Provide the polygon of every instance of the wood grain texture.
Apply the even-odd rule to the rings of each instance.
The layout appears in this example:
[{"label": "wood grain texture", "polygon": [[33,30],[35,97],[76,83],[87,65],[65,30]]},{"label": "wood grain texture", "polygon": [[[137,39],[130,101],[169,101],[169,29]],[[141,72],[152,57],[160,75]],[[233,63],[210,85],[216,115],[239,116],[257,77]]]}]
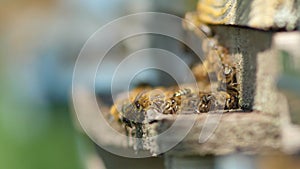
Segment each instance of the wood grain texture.
[{"label": "wood grain texture", "polygon": [[[177,140],[178,135],[187,124],[194,123],[191,129],[183,140],[169,151],[166,154],[170,156],[193,156],[216,155],[224,155],[239,152],[254,154],[259,153],[265,153],[269,151],[279,150],[289,153],[297,153],[300,149],[300,137],[299,126],[291,125],[288,112],[287,102],[284,97],[278,97],[277,104],[273,105],[277,112],[269,113],[257,111],[249,112],[225,112],[222,116],[215,130],[206,142],[199,143],[199,137],[208,116],[213,115],[208,113],[194,114],[196,115],[187,114],[183,115],[177,126],[173,129],[175,132],[167,137],[155,139],[150,139],[145,137],[142,144],[146,151],[133,152],[133,147],[136,147],[135,143],[131,141],[127,142],[123,140],[113,139],[108,138],[114,138],[115,134],[101,127],[102,123],[97,119],[98,111],[93,111],[93,114],[86,114],[81,117],[86,118],[87,123],[85,127],[85,131],[89,131],[90,135],[97,144],[102,139],[102,145],[116,150],[135,154],[144,153],[155,155],[162,149]],[[162,133],[174,123],[178,115],[162,115],[155,123],[148,125],[145,131],[149,136],[153,136]],[[125,134],[123,129],[119,123],[109,120],[111,117],[103,104],[102,106],[103,114],[110,126],[116,130],[121,134]],[[86,105],[85,108],[90,108],[89,104],[86,104],[89,94],[82,91],[81,96],[83,105]]]},{"label": "wood grain texture", "polygon": [[238,78],[241,85],[241,97],[240,103],[244,109],[252,109],[264,112],[272,113],[276,111],[275,107],[272,105],[276,104],[276,93],[279,93],[276,89],[276,80],[280,71],[278,60],[275,49],[272,46],[272,40],[275,33],[258,30],[231,26],[225,26],[217,25],[212,27],[213,31],[218,35],[217,37],[219,44],[227,48],[236,63],[238,71]]},{"label": "wood grain texture", "polygon": [[[204,126],[203,126],[206,119],[209,114],[202,114],[197,117],[196,122],[194,126],[186,137],[167,154],[172,155],[181,156],[202,155],[223,155],[237,152],[252,153],[261,153],[267,150],[277,150],[281,148],[281,134],[278,116],[271,116],[260,112],[242,113],[227,113],[223,114],[221,120],[216,129],[206,142],[202,143],[199,143],[199,136]],[[172,125],[175,119],[170,118],[166,118],[160,121],[161,123],[155,130],[159,133]],[[162,140],[157,140],[156,144],[161,148],[172,143],[175,139],[176,135],[173,135]],[[191,117],[187,115],[186,119],[182,120],[180,125],[175,130],[179,131],[187,124],[192,122]]]},{"label": "wood grain texture", "polygon": [[247,26],[260,29],[275,29],[284,28],[288,30],[294,30],[297,26],[297,21],[299,18],[299,3],[295,0],[272,0],[268,1],[264,0],[199,0],[197,7],[197,15],[200,21],[205,24],[219,24],[232,25]]}]

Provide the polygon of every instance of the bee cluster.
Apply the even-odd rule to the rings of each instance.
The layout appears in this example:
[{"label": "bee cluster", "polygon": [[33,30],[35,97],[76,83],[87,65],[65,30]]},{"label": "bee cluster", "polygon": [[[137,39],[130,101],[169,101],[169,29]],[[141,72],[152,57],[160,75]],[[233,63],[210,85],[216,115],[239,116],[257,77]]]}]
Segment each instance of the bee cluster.
[{"label": "bee cluster", "polygon": [[231,59],[227,49],[214,43],[207,46],[206,59],[200,64],[198,64],[191,69],[197,81],[197,87],[192,87],[187,84],[183,87],[158,87],[154,88],[148,87],[139,87],[131,91],[127,100],[119,101],[111,107],[111,114],[124,125],[127,133],[129,128],[132,131],[131,134],[138,138],[143,138],[143,125],[155,122],[160,115],[165,114],[194,113],[203,113],[211,111],[236,109],[240,108],[239,103],[239,85],[237,79],[237,70]]}]

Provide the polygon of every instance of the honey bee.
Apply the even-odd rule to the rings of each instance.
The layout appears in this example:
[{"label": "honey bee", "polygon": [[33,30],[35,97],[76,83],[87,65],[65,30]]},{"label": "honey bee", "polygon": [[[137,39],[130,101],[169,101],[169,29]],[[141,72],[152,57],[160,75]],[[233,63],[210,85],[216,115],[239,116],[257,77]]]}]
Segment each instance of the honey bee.
[{"label": "honey bee", "polygon": [[199,106],[198,107],[199,111],[203,113],[204,112],[219,110],[223,110],[230,109],[231,107],[230,103],[231,95],[226,92],[222,91],[218,91],[216,92],[209,92],[211,93],[205,92],[199,92],[200,102]]},{"label": "honey bee", "polygon": [[[206,45],[206,48],[208,48],[206,58],[202,63],[195,66],[192,70],[195,75],[196,80],[211,84],[213,83],[217,83],[217,93],[204,92],[200,92],[199,95],[200,98],[199,109],[200,112],[206,112],[212,109],[235,109],[239,107],[238,103],[239,97],[239,85],[237,81],[237,70],[235,66],[233,66],[233,62],[229,54],[227,49],[221,46],[215,42],[210,45]],[[219,106],[223,104],[224,106]]]},{"label": "honey bee", "polygon": [[[146,107],[148,107],[150,103],[149,102],[147,94],[146,96],[147,91],[145,90],[137,94],[133,92],[131,95],[135,95],[134,100],[123,104],[121,110],[121,112],[118,112],[120,121],[124,125],[125,129],[127,135],[129,135],[129,128],[134,129],[131,135],[136,137],[137,138],[142,138],[143,136],[143,132],[142,128],[145,117]],[[115,114],[115,112],[111,112],[111,114]],[[130,97],[133,98],[133,96]],[[114,111],[114,110],[115,109],[111,110]]]},{"label": "honey bee", "polygon": [[225,109],[235,109],[239,108],[238,101],[239,103],[238,99],[238,95],[234,94],[227,94],[226,97],[227,95],[226,100]]},{"label": "honey bee", "polygon": [[[133,90],[130,95],[131,100],[127,103],[123,102],[121,108],[120,112],[117,111],[116,105],[112,106],[111,110],[111,114],[117,119],[118,119],[129,127],[133,127],[135,124],[144,122],[145,115],[149,109],[154,109],[156,112],[166,114],[176,114],[178,111],[181,103],[182,97],[191,93],[191,89],[184,88],[184,89],[177,90],[174,92],[174,88],[164,89],[166,88],[156,88],[156,89],[140,91],[141,90]],[[161,92],[154,92],[155,90]]]},{"label": "honey bee", "polygon": [[214,108],[216,103],[216,99],[211,93],[203,92],[199,92],[199,96],[200,100],[198,107],[199,112],[204,113],[202,112],[207,112]]},{"label": "honey bee", "polygon": [[239,84],[237,83],[237,79],[236,75],[237,71],[236,68],[227,64],[223,64],[223,69],[219,73],[218,79],[219,83],[218,86],[219,84],[218,90],[224,93],[225,91],[226,99],[225,109],[235,109],[239,107],[238,103],[239,91]]},{"label": "honey bee", "polygon": [[[192,68],[192,71],[196,78],[198,84],[201,84],[201,91],[191,88],[186,88],[180,89],[177,87],[171,87],[167,88],[163,87],[152,88],[148,87],[139,87],[134,89],[130,92],[129,99],[125,101],[116,102],[116,104],[111,107],[111,113],[113,117],[122,123],[125,127],[126,133],[129,134],[129,130],[134,131],[131,134],[138,138],[142,138],[144,133],[142,129],[143,125],[155,121],[155,116],[158,114],[177,114],[182,112],[201,113],[218,110],[226,110],[239,108],[239,84],[237,78],[237,70],[232,61],[228,53],[227,49],[221,46],[215,44],[209,47],[211,48],[207,53],[206,59],[201,63]],[[210,86],[216,86],[216,91],[210,91]],[[121,107],[119,112],[116,107]]]},{"label": "honey bee", "polygon": [[218,72],[218,78],[219,88],[222,89],[226,89],[228,87],[232,87],[237,84],[237,79],[236,74],[237,72],[235,67],[230,66],[226,64],[223,64],[222,66],[222,70]]},{"label": "honey bee", "polygon": [[218,76],[219,72],[223,72],[224,66],[223,67],[224,64],[229,65],[232,63],[230,56],[226,48],[219,46],[215,44],[217,42],[213,42],[213,44],[207,46],[204,48],[208,48],[205,60],[201,63],[196,65],[192,68],[192,72],[193,72],[197,81],[201,81],[207,84],[209,84],[213,82],[218,82],[219,78]]},{"label": "honey bee", "polygon": [[[125,107],[129,108],[129,107],[134,105],[135,106],[135,110],[138,110],[142,108],[141,105],[140,100],[137,98],[141,98],[145,92],[146,91],[151,89],[148,88],[144,89],[139,87],[137,88],[136,88],[129,93],[129,99],[125,101],[123,100],[116,100],[115,104],[113,105],[112,106],[110,110],[110,114],[113,116],[116,121],[121,121]],[[147,103],[148,102],[143,102],[142,104],[144,107]]]},{"label": "honey bee", "polygon": [[179,111],[182,99],[182,95],[183,96],[187,95],[191,93],[191,89],[183,88],[185,89],[181,89],[175,92],[171,98],[167,99],[166,104],[164,110],[164,114],[175,114]]},{"label": "honey bee", "polygon": [[191,89],[185,88],[183,89],[181,89],[175,92],[173,96],[174,97],[181,97],[179,96],[187,95],[191,93]]},{"label": "honey bee", "polygon": [[203,113],[206,112],[218,110],[226,110],[238,108],[238,98],[234,95],[232,95],[226,92],[222,91],[219,91],[215,93],[199,92],[200,101],[198,107],[199,112]]}]

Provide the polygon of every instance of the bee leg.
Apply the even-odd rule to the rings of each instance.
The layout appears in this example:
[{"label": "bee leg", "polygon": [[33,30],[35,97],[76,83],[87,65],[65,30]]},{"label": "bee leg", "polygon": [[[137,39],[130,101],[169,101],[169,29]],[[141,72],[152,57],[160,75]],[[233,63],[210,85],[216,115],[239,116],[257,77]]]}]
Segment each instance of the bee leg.
[{"label": "bee leg", "polygon": [[136,125],[135,123],[136,137],[137,138],[142,138],[143,136],[142,124],[141,123],[137,123]]},{"label": "bee leg", "polygon": [[135,133],[136,133],[135,137],[140,139],[136,139],[136,146],[133,148],[137,151],[143,149],[143,142],[141,138],[142,138],[144,133],[143,134],[142,123],[139,123],[135,124]]},{"label": "bee leg", "polygon": [[132,127],[130,125],[126,124],[124,124],[125,133],[127,137],[127,141],[128,147],[130,144],[130,134],[132,137]]},{"label": "bee leg", "polygon": [[129,136],[129,130],[127,125],[124,126],[126,136]]}]

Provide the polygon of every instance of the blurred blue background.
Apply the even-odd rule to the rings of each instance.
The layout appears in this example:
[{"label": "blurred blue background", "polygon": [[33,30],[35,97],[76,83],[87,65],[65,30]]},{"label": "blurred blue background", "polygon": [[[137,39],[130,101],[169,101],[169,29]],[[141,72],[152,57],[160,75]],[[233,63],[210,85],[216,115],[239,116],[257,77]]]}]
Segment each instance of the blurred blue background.
[{"label": "blurred blue background", "polygon": [[[97,29],[113,20],[122,16],[139,12],[154,11],[168,13],[183,17],[185,13],[196,9],[197,0],[77,0],[0,0],[0,7],[0,127],[0,169],[100,169],[131,168],[163,168],[163,162],[162,158],[142,159],[129,159],[116,156],[109,153],[96,146],[78,127],[73,113],[71,99],[71,87],[72,73],[76,59],[85,42]],[[157,47],[166,49],[182,57],[188,64],[192,63],[182,44],[167,38],[151,36],[153,37],[137,37],[129,39],[111,51],[110,55],[117,57],[124,57],[138,49],[149,47]],[[256,166],[254,158],[240,155],[233,155],[226,157],[219,157],[217,168],[252,168]],[[104,70],[96,82],[97,92],[107,103],[111,103],[109,96],[109,83],[106,76],[114,62],[110,60],[102,67]],[[299,165],[299,161],[289,159],[281,154],[260,160],[261,168],[294,166]],[[157,72],[148,72],[141,75],[136,79],[136,83],[151,83],[157,86],[161,79],[167,77]],[[130,29],[131,22],[124,26],[124,29]],[[162,85],[170,85],[169,81],[173,83],[171,78]],[[274,165],[274,160],[278,162]]]},{"label": "blurred blue background", "polygon": [[[0,79],[0,154],[0,169],[36,169],[40,168],[59,169],[104,168],[103,162],[98,156],[92,142],[82,133],[75,128],[70,97],[71,84],[73,67],[80,51],[86,40],[99,28],[109,22],[122,16],[138,12],[153,11],[162,11],[182,16],[186,11],[195,9],[196,0],[181,1],[137,0],[55,0],[1,0],[0,5]],[[102,80],[97,84],[101,93],[107,94],[106,88],[107,84]],[[97,150],[98,154],[103,154],[112,161],[115,157],[101,150]],[[127,48],[136,48],[132,43],[127,43]],[[106,164],[107,169],[112,167]],[[163,165],[159,163],[158,168]]]}]

